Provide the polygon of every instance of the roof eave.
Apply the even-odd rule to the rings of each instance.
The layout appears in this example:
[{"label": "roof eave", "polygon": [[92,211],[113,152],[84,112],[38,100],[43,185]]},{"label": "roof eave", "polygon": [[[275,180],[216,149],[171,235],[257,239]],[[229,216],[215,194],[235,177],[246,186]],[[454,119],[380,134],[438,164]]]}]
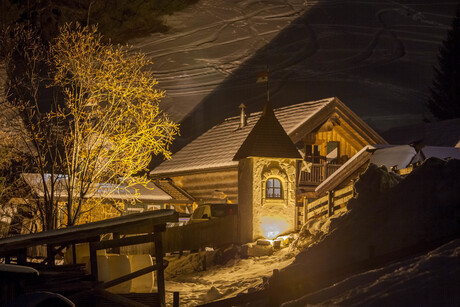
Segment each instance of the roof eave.
[{"label": "roof eave", "polygon": [[181,170],[165,172],[153,173],[153,171],[152,170],[149,174],[150,179],[156,179],[169,178],[177,176],[191,175],[199,173],[209,173],[224,170],[230,170],[234,169],[236,170],[238,169],[238,165],[237,163],[233,165],[216,166],[214,167],[201,168]]}]

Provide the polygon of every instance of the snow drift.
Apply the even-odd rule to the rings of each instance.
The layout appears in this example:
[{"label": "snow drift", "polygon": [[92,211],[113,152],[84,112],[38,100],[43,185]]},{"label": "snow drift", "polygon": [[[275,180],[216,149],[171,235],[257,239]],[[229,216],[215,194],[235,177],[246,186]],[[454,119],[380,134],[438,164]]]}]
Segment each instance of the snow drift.
[{"label": "snow drift", "polygon": [[[323,240],[298,254],[293,264],[282,270],[279,275],[278,290],[281,301],[317,290],[360,270],[385,263],[429,248],[434,248],[460,235],[460,182],[457,177],[460,172],[460,160],[445,161],[431,157],[404,179],[372,163],[356,184],[357,198],[350,200],[348,213],[338,218],[331,218],[328,234],[322,236]],[[309,233],[302,230],[302,234]]]}]

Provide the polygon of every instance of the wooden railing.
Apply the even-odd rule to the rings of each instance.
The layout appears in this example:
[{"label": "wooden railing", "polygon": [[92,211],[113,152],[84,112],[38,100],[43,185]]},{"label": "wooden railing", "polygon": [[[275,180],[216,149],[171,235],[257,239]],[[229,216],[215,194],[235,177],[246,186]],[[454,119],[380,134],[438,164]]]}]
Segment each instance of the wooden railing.
[{"label": "wooden railing", "polygon": [[317,185],[321,183],[343,165],[341,164],[330,164],[324,163],[326,164],[312,164],[310,172],[301,172],[300,181],[300,185]]},{"label": "wooden railing", "polygon": [[344,188],[336,191],[329,191],[327,195],[309,203],[307,201],[304,205],[303,221],[304,223],[311,219],[316,218],[325,218],[331,216],[336,212],[346,210],[346,206],[349,200],[355,195],[354,188],[354,183]]}]

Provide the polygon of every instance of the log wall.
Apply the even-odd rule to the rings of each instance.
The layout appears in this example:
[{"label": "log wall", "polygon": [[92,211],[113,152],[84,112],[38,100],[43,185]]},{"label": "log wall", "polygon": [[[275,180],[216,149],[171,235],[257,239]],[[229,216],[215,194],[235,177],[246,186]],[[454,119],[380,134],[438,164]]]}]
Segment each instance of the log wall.
[{"label": "log wall", "polygon": [[234,203],[238,203],[238,168],[231,169],[219,171],[185,175],[182,176],[172,177],[173,182],[182,188],[195,198],[198,201],[216,200],[216,195],[223,194],[215,191],[220,191],[227,196],[230,201]]}]

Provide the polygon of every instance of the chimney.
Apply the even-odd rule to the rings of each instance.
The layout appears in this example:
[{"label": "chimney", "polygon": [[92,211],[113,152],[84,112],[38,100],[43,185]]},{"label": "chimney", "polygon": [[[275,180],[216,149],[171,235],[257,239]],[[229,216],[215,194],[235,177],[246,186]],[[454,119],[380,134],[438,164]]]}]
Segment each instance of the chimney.
[{"label": "chimney", "polygon": [[240,110],[241,109],[240,117],[240,121],[239,130],[247,125],[247,120],[245,110],[246,107],[242,102],[239,106]]}]

